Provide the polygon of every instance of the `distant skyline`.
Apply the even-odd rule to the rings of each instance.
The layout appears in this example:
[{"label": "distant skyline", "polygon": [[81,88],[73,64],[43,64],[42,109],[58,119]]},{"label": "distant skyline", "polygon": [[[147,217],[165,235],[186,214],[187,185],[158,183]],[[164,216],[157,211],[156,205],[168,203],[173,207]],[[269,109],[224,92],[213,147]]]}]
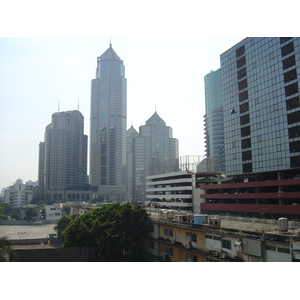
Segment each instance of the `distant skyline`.
[{"label": "distant skyline", "polygon": [[95,78],[97,59],[109,46],[110,42],[126,67],[127,89],[127,129],[132,125],[138,130],[156,110],[167,125],[173,127],[173,137],[179,139],[179,155],[204,155],[204,136],[203,117],[205,113],[204,76],[212,70],[217,70],[220,66],[220,54],[241,41],[244,37],[200,38],[125,38],[111,37],[87,38],[0,38],[0,91],[1,107],[0,136],[1,141],[0,160],[1,169],[0,188],[10,186],[18,177],[25,181],[38,179],[38,142],[43,141],[45,128],[51,121],[51,115],[55,112],[79,109],[84,117],[84,132],[89,136],[90,102],[90,92],[91,80]]}]

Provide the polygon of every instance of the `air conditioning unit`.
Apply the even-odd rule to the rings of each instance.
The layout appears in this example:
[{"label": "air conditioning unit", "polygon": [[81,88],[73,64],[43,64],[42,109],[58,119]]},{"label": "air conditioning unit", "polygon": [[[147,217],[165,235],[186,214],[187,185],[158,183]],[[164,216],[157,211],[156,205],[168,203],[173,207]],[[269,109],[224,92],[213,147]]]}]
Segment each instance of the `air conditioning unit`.
[{"label": "air conditioning unit", "polygon": [[188,242],[185,246],[186,249],[190,249],[191,248],[191,244],[189,243]]}]

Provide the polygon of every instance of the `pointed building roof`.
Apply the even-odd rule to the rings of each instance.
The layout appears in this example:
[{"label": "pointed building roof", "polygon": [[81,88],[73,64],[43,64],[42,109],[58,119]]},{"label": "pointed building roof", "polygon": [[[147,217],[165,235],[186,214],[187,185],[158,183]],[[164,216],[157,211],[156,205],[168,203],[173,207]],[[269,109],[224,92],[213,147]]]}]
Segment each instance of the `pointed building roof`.
[{"label": "pointed building roof", "polygon": [[122,61],[115,51],[113,50],[112,45],[110,42],[110,47],[100,56],[100,60],[117,60]]},{"label": "pointed building roof", "polygon": [[162,118],[158,115],[156,111],[155,112],[146,122],[146,124],[153,123],[163,123],[164,125],[166,124]]},{"label": "pointed building roof", "polygon": [[139,134],[135,128],[134,128],[132,124],[131,126],[127,131],[127,136],[134,135],[139,135]]}]

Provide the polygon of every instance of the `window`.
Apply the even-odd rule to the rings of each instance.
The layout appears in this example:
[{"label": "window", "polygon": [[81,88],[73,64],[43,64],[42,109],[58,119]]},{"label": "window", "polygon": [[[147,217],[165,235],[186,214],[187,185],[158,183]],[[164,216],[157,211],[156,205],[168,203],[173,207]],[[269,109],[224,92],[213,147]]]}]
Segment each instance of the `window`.
[{"label": "window", "polygon": [[281,50],[282,57],[287,55],[293,52],[294,50],[294,46],[293,42],[290,43],[282,47]]},{"label": "window", "polygon": [[295,65],[295,56],[293,56],[295,55],[291,56],[287,58],[282,61],[283,68],[284,70],[288,68],[290,68],[290,67]]},{"label": "window", "polygon": [[290,254],[290,249],[286,248],[277,247],[277,251],[281,253],[285,253]]},{"label": "window", "polygon": [[248,99],[248,91],[245,91],[239,94],[239,100],[240,102],[244,101]]},{"label": "window", "polygon": [[242,160],[244,161],[253,159],[252,158],[252,154],[251,150],[243,152],[242,153]]},{"label": "window", "polygon": [[282,44],[286,42],[291,39],[293,38],[291,37],[280,37],[280,43]]},{"label": "window", "polygon": [[236,50],[236,57],[238,57],[244,54],[245,54],[245,46],[244,45],[242,46]]},{"label": "window", "polygon": [[291,142],[289,143],[290,153],[300,152],[300,141],[294,141],[296,142]]},{"label": "window", "polygon": [[242,68],[244,69],[239,70],[237,74],[238,74],[238,80],[243,78],[248,75],[247,74],[246,68]]},{"label": "window", "polygon": [[229,240],[222,239],[222,248],[228,249],[231,250],[231,241]]},{"label": "window", "polygon": [[154,232],[154,225],[150,225],[150,232]]},{"label": "window", "polygon": [[297,74],[296,69],[294,69],[285,73],[284,74],[284,82],[286,83],[291,81],[297,79]]},{"label": "window", "polygon": [[237,61],[237,67],[238,69],[246,64],[246,61],[245,56],[243,57],[238,60]]},{"label": "window", "polygon": [[173,255],[173,248],[165,246],[164,249],[164,251],[166,254]]},{"label": "window", "polygon": [[247,79],[244,80],[238,83],[238,89],[239,91],[244,89],[247,88]]},{"label": "window", "polygon": [[298,82],[294,83],[285,87],[285,96],[287,97],[294,94],[298,93],[298,83],[296,83]]},{"label": "window", "polygon": [[241,141],[242,149],[250,148],[251,146],[251,138],[247,138],[249,139],[245,139]]},{"label": "window", "polygon": [[241,137],[249,136],[250,134],[250,126],[245,127],[241,128]]},{"label": "window", "polygon": [[252,163],[246,163],[248,164],[243,164],[243,173],[252,173]]},{"label": "window", "polygon": [[186,233],[186,240],[189,241],[193,242],[197,242],[197,235],[193,233],[187,232]]},{"label": "window", "polygon": [[149,248],[154,249],[154,241],[149,241],[149,245],[148,243]]},{"label": "window", "polygon": [[276,251],[276,247],[268,245],[266,246],[266,250],[275,251]]},{"label": "window", "polygon": [[287,115],[287,118],[288,124],[292,124],[295,123],[300,122],[300,111],[296,111],[296,112],[291,113]]},{"label": "window", "polygon": [[240,105],[240,113],[243,113],[249,111],[249,102],[247,102],[245,103]]},{"label": "window", "polygon": [[165,228],[164,229],[164,235],[169,236],[173,236],[173,229]]},{"label": "window", "polygon": [[296,108],[300,106],[299,96],[297,97],[295,97],[286,101],[286,106],[287,110],[290,110]]},{"label": "window", "polygon": [[289,136],[290,140],[292,138],[300,137],[300,126],[296,126],[294,127],[288,128]]},{"label": "window", "polygon": [[294,168],[295,168],[299,167],[300,163],[300,156],[293,156],[295,157],[291,157],[290,160],[290,166]]},{"label": "window", "polygon": [[240,125],[244,125],[250,123],[250,118],[248,113],[247,115],[241,116],[240,119]]}]

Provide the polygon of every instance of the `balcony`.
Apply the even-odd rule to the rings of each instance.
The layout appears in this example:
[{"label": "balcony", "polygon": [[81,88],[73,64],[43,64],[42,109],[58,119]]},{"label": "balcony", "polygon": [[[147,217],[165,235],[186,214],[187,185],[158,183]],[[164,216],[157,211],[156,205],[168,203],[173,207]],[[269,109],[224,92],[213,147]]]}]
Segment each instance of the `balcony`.
[{"label": "balcony", "polygon": [[300,205],[287,205],[259,204],[234,204],[214,203],[201,203],[200,205],[200,209],[203,210],[231,212],[241,212],[258,213],[281,214],[283,214],[300,215]]}]

